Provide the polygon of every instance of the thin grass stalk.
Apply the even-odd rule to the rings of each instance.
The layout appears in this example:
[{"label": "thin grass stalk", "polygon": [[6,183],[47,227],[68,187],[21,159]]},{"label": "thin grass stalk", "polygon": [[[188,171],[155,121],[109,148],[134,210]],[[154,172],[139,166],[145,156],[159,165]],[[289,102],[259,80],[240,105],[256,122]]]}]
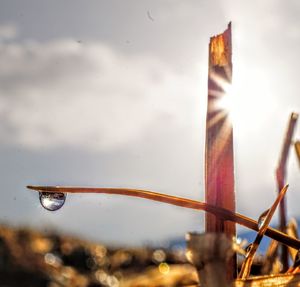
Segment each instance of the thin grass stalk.
[{"label": "thin grass stalk", "polygon": [[243,262],[241,270],[239,276],[240,279],[246,279],[250,274],[251,268],[254,258],[255,254],[264,235],[273,216],[277,207],[284,197],[288,188],[287,184],[280,192],[275,201],[264,217],[263,221],[264,222],[260,225],[258,233],[247,254],[246,257],[245,261]]}]

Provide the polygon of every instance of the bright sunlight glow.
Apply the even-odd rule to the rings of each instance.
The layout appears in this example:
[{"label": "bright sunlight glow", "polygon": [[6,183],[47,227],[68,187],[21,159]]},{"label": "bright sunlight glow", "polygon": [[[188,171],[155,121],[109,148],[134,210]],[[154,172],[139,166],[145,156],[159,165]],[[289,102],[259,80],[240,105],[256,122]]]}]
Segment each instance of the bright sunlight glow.
[{"label": "bright sunlight glow", "polygon": [[215,109],[223,110],[235,129],[235,135],[244,135],[246,130],[249,131],[254,131],[259,129],[260,123],[264,122],[266,118],[266,113],[276,107],[276,102],[272,99],[270,85],[265,76],[260,71],[248,69],[246,70],[241,67],[238,69],[239,73],[233,75],[233,80],[231,85],[227,83],[221,83],[223,89],[225,93],[220,96],[216,103]]}]

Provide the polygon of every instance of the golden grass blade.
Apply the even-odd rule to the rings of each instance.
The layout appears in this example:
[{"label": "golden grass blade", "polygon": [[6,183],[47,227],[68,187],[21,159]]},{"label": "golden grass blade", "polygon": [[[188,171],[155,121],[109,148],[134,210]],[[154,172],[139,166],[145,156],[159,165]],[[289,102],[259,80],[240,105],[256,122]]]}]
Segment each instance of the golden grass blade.
[{"label": "golden grass blade", "polygon": [[[291,237],[299,239],[298,238],[298,225],[296,220],[294,219],[296,218],[292,218],[289,222],[287,226],[287,234]],[[294,260],[295,260],[296,255],[298,251],[292,248],[288,248],[289,253],[293,261]]]},{"label": "golden grass blade", "polygon": [[[211,213],[226,220],[232,221],[236,223],[256,231],[258,231],[258,222],[250,218],[238,213],[234,213],[228,210],[199,201],[158,193],[150,191],[121,188],[101,188],[79,187],[44,186],[26,186],[30,189],[39,192],[50,192],[57,193],[55,192],[68,193],[93,193],[112,194],[137,197],[152,200],[195,210],[200,210]],[[268,227],[266,231],[266,235],[281,243],[296,249],[300,249],[300,240],[290,237],[283,233],[275,229]]]},{"label": "golden grass blade", "polygon": [[299,164],[300,166],[300,141],[298,141],[300,140],[296,141],[294,145],[295,147],[296,154],[298,159]]},{"label": "golden grass blade", "polygon": [[271,207],[268,211],[263,213],[259,218],[263,220],[261,224],[259,222],[259,230],[257,235],[253,243],[250,248],[249,252],[247,253],[245,261],[243,262],[239,276],[239,278],[243,279],[247,278],[250,274],[251,268],[254,258],[255,254],[262,239],[265,233],[278,205],[284,197],[285,194],[288,188],[288,184],[282,188],[282,189]]}]

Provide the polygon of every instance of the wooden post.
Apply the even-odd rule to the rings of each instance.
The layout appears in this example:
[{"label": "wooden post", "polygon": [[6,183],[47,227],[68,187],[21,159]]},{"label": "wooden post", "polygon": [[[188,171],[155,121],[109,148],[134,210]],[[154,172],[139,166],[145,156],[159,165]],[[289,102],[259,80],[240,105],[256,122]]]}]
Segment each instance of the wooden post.
[{"label": "wooden post", "polygon": [[225,234],[206,233],[204,234],[191,233],[187,233],[186,237],[187,245],[187,251],[186,255],[189,261],[194,265],[197,270],[198,275],[201,287],[228,287],[232,286],[232,282],[227,280],[226,275],[226,269],[228,260],[232,257],[233,254],[232,241],[227,238]]},{"label": "wooden post", "polygon": [[[209,50],[208,92],[208,99],[206,125],[205,167],[205,195],[207,203],[230,210],[235,213],[234,169],[233,154],[233,136],[232,125],[228,116],[228,112],[218,105],[221,99],[226,96],[226,88],[231,84],[232,74],[232,56],[231,33],[231,22],[228,27],[222,34],[215,36],[210,39]],[[221,233],[225,233],[231,240],[236,234],[235,223],[225,221],[211,214],[206,213],[206,232]],[[228,265],[227,274],[228,279],[236,277],[236,261],[234,257]]]},{"label": "wooden post", "polygon": [[[290,117],[287,129],[285,136],[283,145],[278,165],[276,171],[276,175],[278,191],[279,193],[285,184],[286,176],[286,167],[290,148],[296,124],[298,117],[298,113],[292,113]],[[284,198],[280,204],[279,208],[280,208],[279,218],[280,222],[280,230],[285,233],[286,231],[287,220],[286,219],[286,202]],[[281,261],[283,265],[283,272],[287,271],[288,267],[288,250],[286,246],[282,245],[281,254]]]}]

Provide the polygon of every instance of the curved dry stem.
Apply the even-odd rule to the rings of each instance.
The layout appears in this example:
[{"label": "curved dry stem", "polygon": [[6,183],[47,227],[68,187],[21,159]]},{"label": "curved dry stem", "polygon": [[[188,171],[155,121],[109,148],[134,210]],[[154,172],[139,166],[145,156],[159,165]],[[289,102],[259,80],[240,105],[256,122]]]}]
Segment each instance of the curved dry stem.
[{"label": "curved dry stem", "polygon": [[[120,188],[101,188],[79,187],[44,186],[27,186],[27,188],[40,192],[46,192],[77,193],[95,193],[112,194],[137,197],[160,202],[191,209],[205,211],[213,214],[225,220],[231,221],[256,231],[258,231],[258,222],[250,218],[238,213],[235,213],[226,209],[215,206],[199,201],[169,195],[150,191],[134,189]],[[296,249],[300,249],[300,241],[285,234],[275,229],[268,227],[265,234],[271,238],[281,243]]]}]

